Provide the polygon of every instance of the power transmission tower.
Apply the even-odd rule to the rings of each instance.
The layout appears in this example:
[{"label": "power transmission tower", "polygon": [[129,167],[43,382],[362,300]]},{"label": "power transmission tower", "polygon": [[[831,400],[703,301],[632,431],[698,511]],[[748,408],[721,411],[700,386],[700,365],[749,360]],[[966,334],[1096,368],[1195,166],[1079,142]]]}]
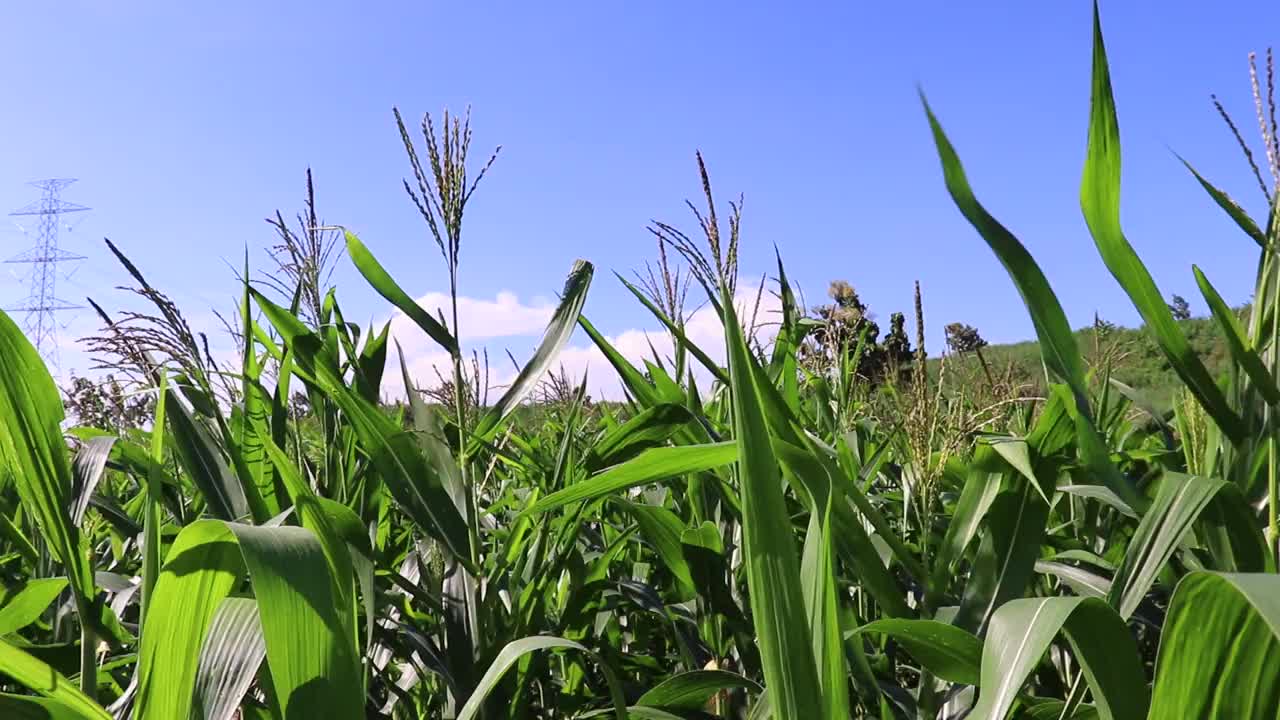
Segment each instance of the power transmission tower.
[{"label": "power transmission tower", "polygon": [[46,362],[57,369],[58,363],[57,328],[55,312],[76,309],[83,307],[58,299],[55,289],[59,263],[81,260],[85,257],[58,249],[59,217],[63,214],[86,211],[91,208],[61,200],[59,193],[76,179],[49,179],[30,183],[44,192],[40,199],[10,213],[11,216],[39,216],[39,229],[37,242],[35,246],[4,262],[12,264],[30,264],[28,295],[16,305],[6,309],[16,312],[25,312],[24,332]]}]

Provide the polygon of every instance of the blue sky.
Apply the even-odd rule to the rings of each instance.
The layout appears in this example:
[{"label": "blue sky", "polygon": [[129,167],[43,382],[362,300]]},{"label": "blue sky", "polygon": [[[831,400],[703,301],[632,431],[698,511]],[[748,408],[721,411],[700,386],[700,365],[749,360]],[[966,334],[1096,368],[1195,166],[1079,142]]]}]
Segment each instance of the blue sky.
[{"label": "blue sky", "polygon": [[[393,105],[415,120],[424,112],[472,105],[476,156],[501,143],[502,155],[468,209],[461,284],[464,295],[491,300],[504,291],[535,307],[557,291],[574,258],[591,259],[599,269],[586,310],[609,333],[653,325],[607,271],[628,273],[654,254],[645,225],[653,217],[694,227],[682,201],[698,193],[693,154],[702,149],[721,199],[745,194],[743,269],[749,274],[770,270],[774,243],[810,302],[819,301],[830,279],[849,279],[879,316],[910,308],[912,281],[922,281],[934,345],[946,321],[974,323],[992,342],[1030,338],[1032,327],[1005,272],[946,196],[915,88],[922,85],[959,150],[980,198],[1034,252],[1077,327],[1095,313],[1130,325],[1137,316],[1100,262],[1080,216],[1077,193],[1086,136],[1091,5],[1081,0],[1029,3],[464,3],[235,2],[199,3],[71,1],[5,4],[0,73],[6,93],[0,124],[5,150],[0,180],[0,208],[19,207],[36,197],[25,181],[56,175],[82,178],[65,196],[95,209],[63,242],[90,258],[59,291],[70,300],[90,294],[111,307],[124,301],[109,289],[124,280],[100,243],[108,235],[191,312],[228,307],[235,290],[230,268],[247,245],[257,253],[273,239],[264,216],[300,207],[304,168],[314,168],[323,217],[355,229],[415,297],[445,288],[442,263],[399,183],[408,170],[391,115]],[[1175,149],[1256,211],[1262,197],[1207,98],[1216,91],[1255,137],[1245,55],[1275,40],[1280,4],[1143,2],[1103,3],[1125,151],[1123,215],[1128,235],[1165,293],[1180,292],[1203,312],[1189,266],[1198,262],[1232,303],[1247,300],[1255,256],[1250,242],[1212,205],[1171,154]],[[337,276],[349,317],[385,316],[384,307],[346,267]],[[28,240],[10,225],[0,232],[0,256],[16,255]],[[0,278],[0,301],[26,294],[7,269]],[[525,349],[535,337],[508,343]]]}]

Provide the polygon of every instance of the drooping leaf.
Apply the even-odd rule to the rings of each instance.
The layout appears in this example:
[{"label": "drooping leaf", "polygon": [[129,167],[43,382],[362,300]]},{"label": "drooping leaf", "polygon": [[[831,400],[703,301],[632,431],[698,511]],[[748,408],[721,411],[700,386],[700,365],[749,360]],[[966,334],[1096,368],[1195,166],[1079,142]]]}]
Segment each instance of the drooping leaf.
[{"label": "drooping leaf", "polygon": [[681,405],[664,403],[645,409],[601,437],[592,448],[593,456],[590,465],[593,469],[611,466],[629,459],[642,451],[657,446],[671,438],[676,431],[695,420],[687,408]]},{"label": "drooping leaf", "polygon": [[[544,636],[532,636],[510,642],[500,651],[457,716],[457,720],[472,720],[478,715],[485,700],[509,669],[523,656],[534,651],[553,649],[571,649],[576,650],[599,662],[599,657],[581,644],[560,637]],[[599,664],[606,677],[616,720],[627,720],[628,715],[619,680],[606,663]]]},{"label": "drooping leaf", "polygon": [[676,674],[664,680],[646,691],[636,702],[640,705],[674,711],[694,711],[702,709],[715,694],[727,689],[742,688],[754,693],[759,693],[762,689],[756,682],[737,674],[721,670],[696,670]]},{"label": "drooping leaf", "polygon": [[1000,607],[992,618],[983,648],[980,691],[977,704],[970,715],[975,718],[1004,718],[1012,706],[1023,683],[1060,631],[1065,633],[1095,699],[1099,716],[1105,720],[1123,720],[1146,717],[1149,694],[1136,644],[1121,618],[1104,602],[1095,598],[1052,597],[1013,600]]},{"label": "drooping leaf", "polygon": [[1047,561],[1036,561],[1034,568],[1036,572],[1052,575],[1056,577],[1068,586],[1078,595],[1087,597],[1106,598],[1110,592],[1112,585],[1111,580],[1088,570],[1063,563]]},{"label": "drooping leaf", "polygon": [[1066,384],[1073,399],[1063,405],[1077,430],[1079,450],[1087,465],[1097,474],[1100,481],[1131,505],[1139,505],[1141,500],[1110,463],[1090,413],[1083,359],[1062,307],[1039,266],[1020,241],[991,215],[976,198],[957,154],[927,102],[921,95],[942,165],[947,188],[955,204],[1000,260],[1015,285],[1032,320],[1045,366]]},{"label": "drooping leaf", "polygon": [[78,526],[81,524],[94,492],[102,479],[111,449],[117,438],[108,434],[87,439],[77,453],[73,465],[73,490],[74,504],[71,511],[71,521]]},{"label": "drooping leaf", "polygon": [[536,515],[575,502],[599,498],[634,487],[719,467],[734,461],[737,456],[737,445],[731,441],[712,444],[653,448],[624,463],[605,470],[589,479],[570,486],[540,499],[523,512],[527,515]]},{"label": "drooping leaf", "polygon": [[923,667],[944,680],[971,685],[979,685],[982,656],[982,642],[972,634],[954,625],[933,620],[891,619],[881,619],[860,627],[856,632],[885,634],[897,640]]},{"label": "drooping leaf", "polygon": [[1200,185],[1242,230],[1263,249],[1268,245],[1266,235],[1251,217],[1233,200],[1225,193],[1209,182],[1184,159],[1180,156],[1177,157],[1193,175]]}]

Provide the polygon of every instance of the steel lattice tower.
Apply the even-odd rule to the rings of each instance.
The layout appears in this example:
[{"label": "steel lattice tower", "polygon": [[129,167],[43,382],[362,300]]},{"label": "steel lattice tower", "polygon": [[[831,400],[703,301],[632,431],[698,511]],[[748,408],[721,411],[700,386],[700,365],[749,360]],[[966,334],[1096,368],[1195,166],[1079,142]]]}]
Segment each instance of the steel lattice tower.
[{"label": "steel lattice tower", "polygon": [[39,216],[39,231],[36,245],[4,263],[31,264],[27,297],[7,310],[25,313],[24,332],[45,361],[57,368],[58,358],[56,312],[82,307],[59,299],[56,295],[56,282],[59,263],[85,259],[84,257],[58,249],[59,217],[64,214],[89,210],[90,208],[61,200],[60,191],[76,179],[49,179],[30,183],[44,192],[40,199],[10,213],[11,216]]}]

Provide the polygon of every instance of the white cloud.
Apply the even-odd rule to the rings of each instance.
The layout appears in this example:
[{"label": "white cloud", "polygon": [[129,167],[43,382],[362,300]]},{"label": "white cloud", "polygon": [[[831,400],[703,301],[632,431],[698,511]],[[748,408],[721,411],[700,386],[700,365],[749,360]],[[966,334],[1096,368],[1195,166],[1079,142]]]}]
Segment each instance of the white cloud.
[{"label": "white cloud", "polygon": [[[513,292],[501,291],[492,300],[460,297],[458,303],[458,320],[462,331],[460,340],[465,343],[470,340],[475,340],[540,334],[554,313],[554,305],[545,301],[535,301],[535,305],[524,305]],[[448,294],[433,292],[416,299],[417,304],[434,317],[442,315],[449,320],[451,311]],[[392,335],[405,343],[410,336],[422,334],[414,322],[398,311],[392,318]]]},{"label": "white cloud", "polygon": [[[490,385],[503,386],[514,378],[517,372],[505,356],[508,348],[521,363],[532,354],[554,309],[551,305],[534,307],[522,306],[514,294],[501,292],[496,301],[460,299],[460,319],[463,329],[465,350],[488,351],[491,364]],[[587,373],[589,393],[597,399],[620,399],[625,396],[619,376],[596,345],[580,333],[561,352],[556,362],[570,377],[579,380]],[[392,321],[392,334],[401,341],[412,382],[422,387],[434,387],[451,373],[450,357],[433,344],[409,319],[398,314]],[[666,364],[674,355],[674,343],[668,332],[637,303],[637,315],[652,322],[605,336],[624,358],[643,371],[645,360],[653,361],[655,352]],[[686,336],[718,363],[724,363],[724,341],[721,323],[714,309],[706,305],[692,314],[686,322]],[[764,345],[770,342],[776,333],[781,302],[766,289],[755,312],[755,338]],[[403,398],[404,390],[396,358],[392,357],[384,380],[383,393],[391,398]],[[756,305],[756,288],[739,291],[735,304],[744,323],[750,322]],[[691,357],[700,389],[710,389],[710,375]],[[447,301],[447,297],[433,292],[418,302],[425,307]],[[514,343],[498,339],[528,336]],[[500,387],[493,388],[491,399],[502,393]],[[471,322],[481,327],[469,329]]]},{"label": "white cloud", "polygon": [[[537,299],[530,305],[523,304],[516,294],[508,291],[500,291],[492,300],[461,296],[458,300],[458,319],[461,330],[460,342],[467,351],[488,349],[492,362],[504,358],[503,348],[511,344],[500,339],[528,337],[535,338],[518,344],[533,346],[554,313],[554,304]],[[404,352],[407,368],[415,384],[421,387],[436,387],[440,377],[448,378],[451,372],[451,358],[409,318],[398,310],[390,320],[391,350],[388,367],[384,375],[383,393],[393,398],[404,398],[404,385],[394,348],[397,342]],[[417,298],[416,303],[434,317],[445,316],[447,326],[451,325],[450,296],[444,293],[432,292]]]}]

